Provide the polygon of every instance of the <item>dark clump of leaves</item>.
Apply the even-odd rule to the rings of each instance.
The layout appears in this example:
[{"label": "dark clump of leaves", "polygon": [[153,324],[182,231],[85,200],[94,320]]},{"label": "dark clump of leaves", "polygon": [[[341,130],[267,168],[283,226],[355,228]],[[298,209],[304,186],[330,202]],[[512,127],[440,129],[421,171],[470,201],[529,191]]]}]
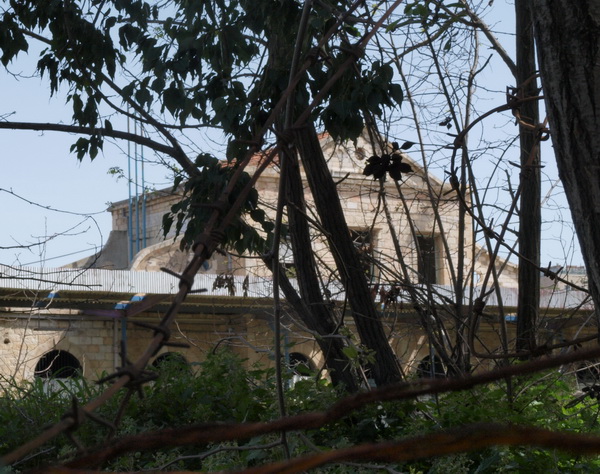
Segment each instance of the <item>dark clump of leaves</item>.
[{"label": "dark clump of leaves", "polygon": [[[218,199],[236,172],[236,164],[220,160],[208,154],[201,154],[195,159],[200,171],[197,175],[184,181],[182,176],[178,176],[175,180],[173,192],[183,192],[181,199],[172,206],[170,212],[163,216],[163,230],[165,238],[174,226],[176,237],[181,235],[181,249],[190,248],[205,228],[215,210],[220,210],[223,217],[250,181],[250,174],[243,172],[225,202]],[[258,208],[258,192],[253,187],[247,194],[234,220],[227,227],[224,237],[223,245],[227,248],[239,252],[263,253],[270,246],[274,225],[263,210]],[[259,225],[260,231],[248,222],[253,222]]]},{"label": "dark clump of leaves", "polygon": [[452,128],[452,122],[451,124],[452,118],[451,116],[447,116],[444,120],[439,123],[439,126],[444,126],[448,129]]},{"label": "dark clump of leaves", "polygon": [[[387,172],[393,180],[398,181],[402,179],[402,173],[408,173],[413,171],[411,166],[407,163],[402,162],[403,157],[401,153],[398,152],[400,148],[395,141],[393,144],[393,153],[391,154],[374,155],[369,158],[363,172],[364,176],[373,176],[373,179],[385,179]],[[405,142],[401,148],[406,149],[410,148],[413,144],[412,142]]]}]

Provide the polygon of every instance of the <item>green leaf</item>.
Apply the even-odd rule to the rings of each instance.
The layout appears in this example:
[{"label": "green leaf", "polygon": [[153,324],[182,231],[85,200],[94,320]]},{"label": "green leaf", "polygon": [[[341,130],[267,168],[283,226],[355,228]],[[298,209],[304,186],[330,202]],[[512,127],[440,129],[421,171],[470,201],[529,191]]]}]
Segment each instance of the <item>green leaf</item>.
[{"label": "green leaf", "polygon": [[429,8],[426,5],[422,4],[418,4],[413,7],[411,14],[415,15],[420,16],[425,19],[429,16],[430,12]]},{"label": "green leaf", "polygon": [[196,157],[195,164],[199,167],[210,166],[214,166],[218,163],[218,159],[208,153],[201,153]]},{"label": "green leaf", "polygon": [[14,20],[12,15],[7,11],[0,22],[0,47],[3,53],[0,58],[0,62],[5,66],[15,58],[20,51],[27,52],[29,46],[25,37],[17,24]]},{"label": "green leaf", "polygon": [[397,105],[401,105],[403,101],[403,92],[402,87],[398,84],[391,83],[389,87],[388,91],[391,98],[395,101]]},{"label": "green leaf", "polygon": [[273,222],[269,221],[264,221],[262,224],[262,226],[263,230],[267,233],[270,233],[274,231],[275,225]]},{"label": "green leaf", "polygon": [[146,104],[150,104],[152,100],[152,97],[149,91],[145,88],[141,88],[137,90],[135,94],[135,98],[138,103],[139,104],[143,106]]},{"label": "green leaf", "polygon": [[388,25],[385,30],[387,34],[388,33],[395,31],[397,29],[400,22],[400,20],[396,20]]},{"label": "green leaf", "polygon": [[169,213],[163,215],[162,222],[163,235],[165,238],[168,234],[171,228],[174,221],[173,215]]},{"label": "green leaf", "polygon": [[351,360],[355,360],[358,358],[359,354],[356,348],[352,346],[347,346],[342,349],[342,352]]},{"label": "green leaf", "polygon": [[255,209],[250,212],[250,217],[256,222],[260,223],[264,222],[265,217],[266,215],[264,211],[260,209]]},{"label": "green leaf", "polygon": [[107,18],[106,19],[104,23],[105,30],[109,30],[113,27],[114,27],[117,21],[117,19],[115,16],[111,16]]},{"label": "green leaf", "polygon": [[87,138],[81,137],[70,147],[70,151],[72,152],[76,151],[77,159],[81,161],[84,157],[88,151],[90,143]]},{"label": "green leaf", "polygon": [[182,110],[185,105],[185,96],[182,91],[178,88],[177,88],[173,82],[170,87],[164,91],[163,96],[163,104],[169,111],[173,116],[177,116],[180,111]]},{"label": "green leaf", "polygon": [[155,91],[156,92],[161,92],[165,87],[165,81],[163,77],[156,77],[153,81],[151,87],[151,89]]},{"label": "green leaf", "polygon": [[79,116],[82,114],[83,106],[83,102],[79,94],[74,94],[71,96],[72,104],[73,102],[74,117]]},{"label": "green leaf", "polygon": [[214,109],[216,113],[224,109],[227,105],[227,101],[222,97],[217,97],[213,102],[213,109]]},{"label": "green leaf", "polygon": [[122,96],[126,99],[131,98],[134,92],[136,85],[136,81],[134,81],[129,84],[123,87],[122,90]]},{"label": "green leaf", "polygon": [[343,30],[351,36],[357,38],[361,37],[361,33],[360,32],[356,27],[349,25],[345,25],[343,28]]}]

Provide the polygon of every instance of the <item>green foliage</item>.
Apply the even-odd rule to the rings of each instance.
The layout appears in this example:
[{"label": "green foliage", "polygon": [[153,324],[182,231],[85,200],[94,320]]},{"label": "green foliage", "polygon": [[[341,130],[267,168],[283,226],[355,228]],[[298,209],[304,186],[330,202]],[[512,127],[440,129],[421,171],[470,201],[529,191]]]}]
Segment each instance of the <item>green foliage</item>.
[{"label": "green foliage", "polygon": [[[402,402],[388,402],[368,405],[344,418],[315,430],[287,435],[293,457],[320,450],[339,449],[359,444],[395,440],[478,422],[496,422],[522,424],[572,432],[599,432],[598,405],[583,401],[569,408],[565,408],[573,399],[572,388],[552,373],[543,376],[513,380],[513,398],[508,398],[506,387],[492,384],[466,391]],[[168,359],[158,366],[159,375],[156,381],[144,386],[144,398],[133,397],[124,413],[117,436],[135,435],[142,432],[206,422],[251,422],[272,420],[278,416],[273,370],[255,366],[248,367],[246,361],[227,350],[208,355],[206,361],[190,367],[177,358]],[[88,383],[83,379],[66,380],[51,389],[39,378],[32,383],[17,387],[4,380],[5,391],[0,399],[0,455],[5,454],[29,439],[49,423],[54,423],[70,408],[72,394],[82,402],[97,396],[102,388]],[[596,458],[574,457],[556,451],[517,447],[496,447],[477,452],[466,453],[389,466],[396,471],[418,473],[497,473],[598,472],[600,463]],[[166,469],[213,471],[241,469],[283,459],[280,448],[264,448],[278,438],[273,434],[248,440],[201,446],[184,447],[147,452],[133,452],[112,461],[104,467],[110,471]],[[296,381],[285,393],[289,415],[325,411],[339,400],[342,394],[315,373]],[[40,454],[15,467],[20,470],[66,461],[75,455],[75,450],[66,438],[55,438]],[[102,443],[107,429],[88,421],[78,431],[77,436],[84,444],[91,446]],[[112,420],[119,409],[123,393],[100,408],[98,415]],[[373,472],[358,466],[333,465],[320,468],[317,472]]]},{"label": "green foliage", "polygon": [[[46,379],[36,378],[31,382],[20,386],[14,384],[11,380],[3,378],[0,382],[2,389],[0,400],[0,455],[3,455],[30,440],[52,424],[60,421],[61,416],[71,408],[71,400],[74,395],[79,400],[88,400],[100,394],[100,388],[82,378],[62,379],[55,379],[50,382]],[[48,462],[54,462],[64,456],[67,458],[73,455],[75,451],[66,438],[59,437],[52,440],[45,447],[46,451],[50,457]],[[88,425],[84,425],[81,430],[81,436],[89,442],[95,444],[103,441],[101,432]],[[34,457],[33,461],[15,465],[15,469],[21,470],[38,464],[41,460]]]},{"label": "green foliage", "polygon": [[[364,129],[364,114],[370,114],[376,117],[382,117],[384,107],[392,108],[400,105],[403,99],[402,89],[399,85],[393,82],[393,68],[388,64],[384,64],[377,61],[362,65],[364,69],[359,73],[349,71],[333,86],[330,92],[328,103],[322,110],[321,118],[326,129],[335,139],[346,140],[355,140]],[[313,93],[317,93],[322,84],[321,80],[310,83]],[[338,63],[343,62],[347,57],[347,53],[343,53],[339,56]],[[331,68],[325,75],[326,78],[336,70]],[[361,63],[357,63],[360,68]],[[314,74],[314,69],[310,71]]]},{"label": "green foliage", "polygon": [[[559,374],[550,373],[532,378],[513,379],[512,391],[515,395],[511,398],[507,395],[507,387],[502,385],[479,386],[468,391],[452,393],[434,398],[429,396],[418,401],[415,413],[407,427],[408,432],[419,434],[476,423],[497,423],[523,425],[572,432],[598,432],[600,427],[597,421],[599,405],[585,406],[580,404],[568,409],[564,408],[574,399],[572,387],[561,379]],[[569,472],[596,472],[600,467],[600,461],[594,458],[575,457],[556,451],[525,447],[496,447],[481,451],[411,463],[411,467],[419,472],[456,472],[491,473],[505,472],[524,473]],[[443,470],[457,463],[469,469]]]},{"label": "green foliage", "polygon": [[14,14],[5,11],[0,22],[0,47],[2,50],[2,56],[0,57],[0,61],[6,67],[20,51],[27,52],[29,47],[24,35],[20,29],[18,24],[15,20]]},{"label": "green foliage", "polygon": [[[199,167],[199,174],[182,183],[183,195],[182,199],[172,206],[170,212],[163,216],[163,232],[166,237],[174,225],[175,235],[183,234],[182,247],[189,247],[193,244],[197,236],[202,233],[213,212],[216,208],[225,213],[234,202],[250,180],[250,176],[247,172],[242,173],[229,197],[229,201],[223,202],[219,201],[219,197],[228,184],[236,170],[236,164],[225,164],[209,154],[201,154],[196,158],[196,163]],[[265,252],[272,236],[274,224],[268,220],[264,211],[258,209],[258,192],[252,188],[237,213],[238,218],[233,221],[227,228],[223,244],[239,253],[248,252],[260,253]],[[260,226],[262,233],[242,220],[243,215]],[[175,182],[174,192],[179,187],[182,177],[178,177]]]},{"label": "green foliage", "polygon": [[146,414],[146,418],[156,426],[180,426],[186,424],[216,421],[227,422],[260,421],[271,412],[272,401],[272,385],[271,373],[257,368],[250,370],[243,367],[241,359],[228,351],[222,351],[208,357],[204,363],[196,365],[197,371],[184,370],[177,361],[167,361],[159,367],[160,376],[153,386],[147,388],[148,396],[135,404],[140,417]]},{"label": "green foliage", "polygon": [[[164,220],[166,232],[172,227],[184,234],[184,245],[190,245],[204,227],[217,196],[232,175],[235,161],[247,156],[251,142],[288,85],[291,60],[295,49],[302,8],[301,3],[273,0],[224,2],[219,0],[175,1],[165,8],[141,0],[97,2],[46,0],[11,0],[0,21],[1,62],[6,65],[28,49],[33,37],[22,34],[28,31],[47,37],[37,63],[38,72],[48,80],[52,95],[63,85],[68,88],[67,101],[71,106],[73,123],[91,130],[91,135],[77,138],[70,150],[81,160],[86,156],[95,158],[102,149],[105,134],[113,134],[113,127],[107,118],[128,113],[144,117],[149,129],[156,120],[162,124],[154,130],[160,134],[176,125],[192,128],[216,128],[227,138],[226,166],[217,165],[216,158],[203,155],[195,162],[201,172],[185,183],[183,200]],[[360,58],[353,45],[366,32],[367,24],[349,18],[341,23],[296,89],[294,117],[327,85],[332,85],[313,115],[334,138],[355,140],[363,130],[366,113],[380,118],[386,109],[398,106],[402,100],[402,89],[394,82],[392,66]],[[257,208],[257,196],[250,194],[238,217],[249,216],[247,223],[237,222],[227,233],[227,245],[239,252],[265,250],[272,225]],[[302,59],[310,56],[313,47],[335,24],[352,2],[342,1],[332,5],[316,3],[311,10],[305,44],[299,45]],[[356,66],[334,84],[329,84],[340,65],[351,57],[357,58]],[[248,180],[246,175],[230,196],[230,203],[234,201]],[[165,139],[172,144],[172,135]]]},{"label": "green foliage", "polygon": [[[226,350],[208,356],[206,361],[191,367],[184,365],[176,358],[164,361],[158,368],[159,374],[157,381],[144,386],[144,398],[133,397],[127,406],[117,436],[133,435],[146,431],[205,422],[240,422],[265,421],[276,417],[273,382],[273,371],[256,367],[246,368],[242,359]],[[27,442],[51,423],[57,423],[63,414],[71,409],[71,397],[75,396],[82,404],[97,396],[103,388],[87,382],[83,379],[67,379],[62,382],[58,381],[52,390],[42,378],[37,378],[32,382],[18,388],[5,379],[3,386],[5,390],[0,400],[0,456]],[[109,470],[134,470],[158,468],[182,455],[198,453],[198,447],[155,452],[137,452],[116,460],[108,466]],[[50,442],[44,456],[35,456],[30,461],[14,467],[21,469],[52,463],[63,462],[75,455],[75,450],[66,438],[59,437]],[[87,446],[102,444],[107,433],[105,427],[87,422],[78,431],[78,438]],[[124,395],[122,393],[99,409],[99,415],[109,420],[114,419]],[[192,460],[185,465],[190,469],[198,469],[202,464]]]},{"label": "green foliage", "polygon": [[443,10],[440,3],[430,0],[413,0],[405,3],[404,11],[407,16],[418,19],[426,26],[439,22],[451,20],[456,21],[456,17],[466,14],[466,5],[462,2],[457,2],[445,4]]}]

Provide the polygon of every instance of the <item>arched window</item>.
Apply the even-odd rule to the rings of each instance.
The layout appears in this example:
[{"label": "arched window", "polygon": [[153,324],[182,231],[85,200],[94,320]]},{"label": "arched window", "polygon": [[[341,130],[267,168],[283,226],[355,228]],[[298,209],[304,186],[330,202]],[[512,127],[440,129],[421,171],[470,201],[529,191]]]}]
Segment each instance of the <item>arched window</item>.
[{"label": "arched window", "polygon": [[34,373],[36,377],[45,378],[53,378],[64,379],[76,377],[80,377],[82,374],[82,366],[78,359],[69,352],[62,350],[53,350],[43,355],[39,360],[36,365]]},{"label": "arched window", "polygon": [[288,366],[291,376],[289,381],[287,387],[291,389],[300,381],[309,379],[311,375],[315,372],[315,368],[310,358],[303,354],[298,352],[292,352],[287,355]]},{"label": "arched window", "polygon": [[583,363],[576,369],[576,373],[577,381],[580,386],[591,386],[596,385],[600,383],[600,371],[597,362],[588,361],[590,362]]},{"label": "arched window", "polygon": [[172,370],[182,370],[189,371],[190,367],[188,362],[185,357],[181,354],[176,352],[167,352],[158,356],[152,363],[152,367],[160,371],[163,368],[168,367]]},{"label": "arched window", "polygon": [[428,355],[423,358],[418,365],[416,373],[419,378],[442,378],[446,377],[446,371],[443,363],[441,359],[434,355],[432,364],[432,357]]},{"label": "arched window", "polygon": [[289,354],[289,366],[292,371],[294,375],[303,376],[307,376],[315,370],[311,360],[305,355],[301,353],[297,352],[293,352]]}]

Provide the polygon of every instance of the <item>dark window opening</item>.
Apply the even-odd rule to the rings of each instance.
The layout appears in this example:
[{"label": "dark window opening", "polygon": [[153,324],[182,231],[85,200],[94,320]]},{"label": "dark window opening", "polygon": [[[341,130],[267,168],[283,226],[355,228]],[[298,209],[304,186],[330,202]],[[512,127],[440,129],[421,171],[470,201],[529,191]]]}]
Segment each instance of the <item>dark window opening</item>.
[{"label": "dark window opening", "polygon": [[579,385],[588,386],[592,386],[600,384],[600,370],[598,366],[594,363],[590,363],[586,364],[582,364],[577,368],[576,373],[577,381]]},{"label": "dark window opening", "polygon": [[368,281],[371,281],[375,275],[375,269],[373,255],[373,235],[370,229],[364,229],[360,230],[356,229],[351,229],[350,232],[352,240],[358,252],[361,265]]},{"label": "dark window opening", "polygon": [[161,370],[167,368],[171,370],[177,370],[188,371],[190,368],[188,362],[185,357],[181,354],[176,352],[167,352],[158,356],[152,363],[152,367],[158,370]]},{"label": "dark window opening", "polygon": [[82,367],[77,358],[67,351],[59,350],[52,350],[42,356],[36,364],[34,373],[36,377],[45,378],[55,378],[64,379],[82,376]]},{"label": "dark window opening", "polygon": [[435,284],[438,282],[437,277],[437,255],[435,241],[435,237],[417,236],[418,250],[418,279],[419,283],[428,284]]},{"label": "dark window opening", "polygon": [[315,371],[314,367],[311,360],[305,355],[301,353],[297,352],[293,352],[288,355],[289,362],[289,366],[294,375],[303,376],[308,376]]},{"label": "dark window opening", "polygon": [[416,371],[417,377],[422,378],[446,378],[446,371],[443,363],[439,357],[433,355],[433,364],[431,356],[425,356],[420,362],[418,366]]},{"label": "dark window opening", "polygon": [[372,237],[371,233],[369,229],[361,230],[351,229],[350,231],[352,240],[353,240],[355,246],[360,249],[370,249],[372,244]]}]

